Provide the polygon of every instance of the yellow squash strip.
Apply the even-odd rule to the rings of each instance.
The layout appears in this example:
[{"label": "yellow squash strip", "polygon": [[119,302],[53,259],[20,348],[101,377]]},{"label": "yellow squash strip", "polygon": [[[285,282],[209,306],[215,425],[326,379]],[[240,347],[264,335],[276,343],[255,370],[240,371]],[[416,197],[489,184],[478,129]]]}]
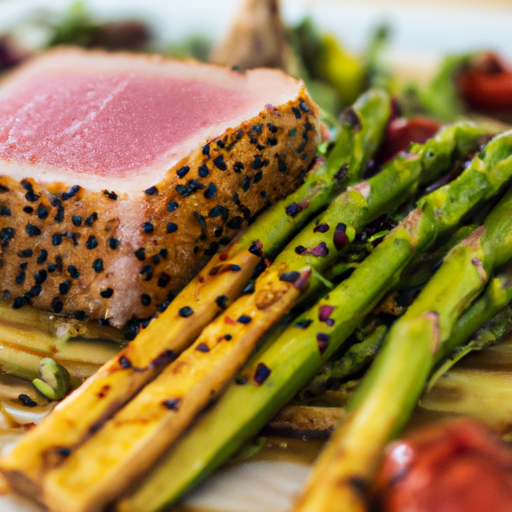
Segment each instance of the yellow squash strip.
[{"label": "yellow squash strip", "polygon": [[[253,294],[243,296],[207,327],[193,345],[172,363],[99,431],[79,448],[75,450],[54,470],[49,472],[43,480],[43,501],[57,512],[90,512],[100,509],[115,498],[132,482],[141,476],[173,442],[198,414],[231,380],[250,355],[258,341],[268,330],[296,301],[303,291],[297,280],[293,283],[279,280],[279,276],[288,268],[283,264],[261,276]],[[302,273],[306,285],[309,270]]]},{"label": "yellow squash strip", "polygon": [[156,322],[152,322],[131,343],[67,398],[28,436],[17,445],[10,455],[2,459],[0,466],[5,476],[19,491],[37,499],[39,488],[46,471],[59,464],[70,451],[94,433],[103,422],[126,403],[149,381],[182,351],[193,342],[204,326],[213,319],[220,309],[216,302],[220,288],[224,293],[223,304],[229,304],[241,291],[248,281],[260,259],[246,249],[232,255],[224,253],[215,257],[178,296]]}]

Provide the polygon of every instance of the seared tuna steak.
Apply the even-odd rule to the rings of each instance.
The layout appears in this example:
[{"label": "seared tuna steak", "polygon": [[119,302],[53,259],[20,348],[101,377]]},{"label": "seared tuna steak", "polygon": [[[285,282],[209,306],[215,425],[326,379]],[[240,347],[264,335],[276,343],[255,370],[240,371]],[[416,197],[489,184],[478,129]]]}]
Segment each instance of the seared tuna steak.
[{"label": "seared tuna steak", "polygon": [[13,298],[15,307],[30,303],[37,307],[81,318],[103,319],[118,327],[132,318],[148,318],[196,273],[207,258],[224,245],[265,206],[295,189],[313,160],[319,136],[319,112],[301,83],[276,70],[255,70],[242,73],[210,65],[166,60],[161,57],[86,51],[75,49],[57,49],[29,62],[7,78],[0,87],[0,274],[3,296]]}]

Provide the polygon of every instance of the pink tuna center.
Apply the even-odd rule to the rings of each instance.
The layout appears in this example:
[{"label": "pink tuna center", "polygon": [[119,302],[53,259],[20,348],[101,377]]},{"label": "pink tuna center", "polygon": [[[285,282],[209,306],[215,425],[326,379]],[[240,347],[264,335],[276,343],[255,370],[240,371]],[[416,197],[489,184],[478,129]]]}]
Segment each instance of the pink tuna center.
[{"label": "pink tuna center", "polygon": [[78,173],[92,174],[107,177],[125,177],[135,170],[143,171],[153,164],[163,164],[166,157],[172,156],[175,148],[199,131],[212,125],[227,122],[251,102],[243,91],[209,84],[168,77],[104,73],[100,74],[37,76],[0,102],[0,158],[21,164],[29,164],[73,170]]}]

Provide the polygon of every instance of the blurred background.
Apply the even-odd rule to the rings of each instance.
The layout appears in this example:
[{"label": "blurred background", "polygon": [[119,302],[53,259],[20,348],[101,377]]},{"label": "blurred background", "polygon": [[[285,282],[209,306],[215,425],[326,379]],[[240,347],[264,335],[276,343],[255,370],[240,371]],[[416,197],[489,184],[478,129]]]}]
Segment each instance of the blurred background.
[{"label": "blurred background", "polygon": [[[392,47],[394,52],[405,55],[418,54],[428,56],[449,52],[459,52],[482,48],[502,51],[504,55],[512,59],[512,40],[510,33],[512,18],[512,2],[505,0],[435,0],[425,1],[403,0],[282,0],[283,16],[288,23],[296,23],[308,13],[323,27],[337,34],[345,45],[355,50],[363,50],[369,33],[376,24],[388,23],[393,30]],[[240,0],[182,0],[88,0],[83,4],[96,15],[105,19],[137,18],[149,23],[158,39],[163,42],[178,41],[193,32],[215,38],[224,33],[234,16]],[[42,6],[57,12],[63,12],[75,2],[68,0],[0,0],[0,31],[21,22]]]}]

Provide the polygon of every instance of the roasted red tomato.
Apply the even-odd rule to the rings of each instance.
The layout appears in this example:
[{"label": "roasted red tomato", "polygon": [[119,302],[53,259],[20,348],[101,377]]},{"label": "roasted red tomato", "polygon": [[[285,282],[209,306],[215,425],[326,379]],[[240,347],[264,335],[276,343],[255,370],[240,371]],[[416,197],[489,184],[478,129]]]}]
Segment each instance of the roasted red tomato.
[{"label": "roasted red tomato", "polygon": [[406,151],[412,142],[419,143],[424,143],[436,133],[441,128],[439,124],[432,120],[424,117],[418,117],[408,118],[397,117],[389,122],[387,129],[385,138],[375,158],[376,164],[382,165],[402,151]]},{"label": "roasted red tomato", "polygon": [[458,420],[422,429],[405,439],[391,444],[387,452],[377,479],[377,495],[382,512],[510,512],[512,508],[512,451],[503,444],[499,437],[484,426],[472,420]]},{"label": "roasted red tomato", "polygon": [[481,110],[508,110],[512,109],[512,69],[501,59],[496,54],[490,53],[484,53],[475,58],[471,65],[460,71],[457,82],[458,89],[460,94],[470,108]]}]

